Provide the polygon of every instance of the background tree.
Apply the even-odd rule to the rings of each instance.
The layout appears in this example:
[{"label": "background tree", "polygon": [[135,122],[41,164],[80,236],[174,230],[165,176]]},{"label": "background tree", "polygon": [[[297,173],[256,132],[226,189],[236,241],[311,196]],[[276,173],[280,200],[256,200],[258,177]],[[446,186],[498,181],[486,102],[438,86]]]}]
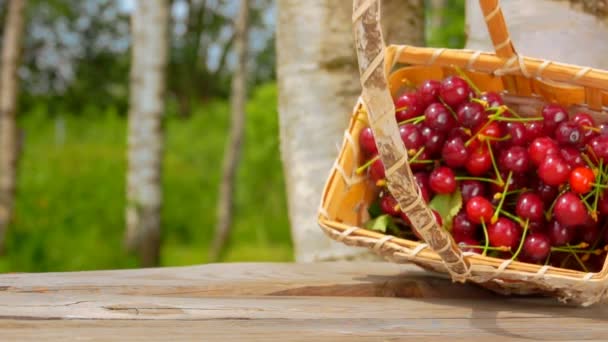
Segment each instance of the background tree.
[{"label": "background tree", "polygon": [[17,172],[17,162],[19,153],[16,117],[18,95],[19,91],[19,78],[17,73],[20,62],[21,48],[23,36],[24,24],[25,0],[13,0],[8,2],[8,9],[5,22],[2,52],[0,83],[0,251],[4,250],[5,233],[13,212]]},{"label": "background tree", "polygon": [[233,199],[235,184],[235,177],[241,154],[246,116],[245,108],[247,96],[247,84],[248,36],[249,0],[241,0],[238,15],[235,22],[234,44],[237,63],[233,73],[230,101],[231,109],[231,120],[230,131],[224,153],[223,170],[220,185],[217,215],[217,223],[214,240],[210,250],[210,261],[216,261],[228,237],[231,227],[233,211]]},{"label": "background tree", "polygon": [[[608,28],[606,18],[608,11],[608,0],[537,0],[533,1],[519,0],[500,1],[512,40],[516,50],[522,55],[581,65],[596,67],[604,69],[608,68],[608,61],[605,57],[608,53],[608,46],[605,42],[608,35]],[[468,38],[466,47],[472,49],[492,51],[493,49],[478,2],[478,0],[467,0],[466,9],[467,34]]]},{"label": "background tree", "polygon": [[[316,222],[320,194],[329,171],[337,155],[336,145],[340,143],[355,101],[360,92],[360,84],[352,38],[351,14],[352,1],[314,0],[307,1],[291,0],[278,0],[277,42],[276,40],[281,142],[281,152],[286,177],[289,211],[296,261],[308,261],[370,256],[368,251],[348,247],[331,241],[324,236]],[[424,1],[387,0],[383,2],[383,21],[388,42],[424,45]]]},{"label": "background tree", "polygon": [[128,128],[128,164],[126,221],[127,227],[126,242],[128,246],[137,248],[142,266],[153,266],[158,264],[160,252],[160,236],[162,193],[161,180],[161,168],[164,137],[162,123],[162,117],[164,110],[165,78],[168,50],[168,29],[169,17],[168,2],[164,0],[139,0],[132,15],[132,33],[133,41],[132,54],[129,119]]}]

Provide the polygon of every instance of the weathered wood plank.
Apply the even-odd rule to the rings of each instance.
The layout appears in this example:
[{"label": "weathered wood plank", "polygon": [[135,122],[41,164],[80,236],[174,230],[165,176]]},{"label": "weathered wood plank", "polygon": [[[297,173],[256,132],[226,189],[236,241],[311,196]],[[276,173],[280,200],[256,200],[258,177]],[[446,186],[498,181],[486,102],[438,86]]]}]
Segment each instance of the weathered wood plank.
[{"label": "weathered wood plank", "polygon": [[393,340],[458,341],[567,340],[602,341],[608,334],[608,307],[581,308],[563,305],[546,298],[499,297],[472,286],[454,285],[447,280],[436,278],[414,267],[379,263],[328,263],[318,264],[229,264],[159,269],[40,274],[9,274],[0,276],[0,341],[130,340],[135,341],[217,340],[278,341],[389,341]]},{"label": "weathered wood plank", "polygon": [[213,264],[198,266],[147,269],[57,273],[29,274],[12,274],[0,275],[0,292],[55,292],[79,294],[92,293],[167,296],[204,297],[211,296],[248,295],[360,296],[470,298],[488,297],[494,295],[475,287],[456,284],[428,273],[415,266],[373,262],[361,263],[348,263],[319,263],[315,264],[263,263]]}]

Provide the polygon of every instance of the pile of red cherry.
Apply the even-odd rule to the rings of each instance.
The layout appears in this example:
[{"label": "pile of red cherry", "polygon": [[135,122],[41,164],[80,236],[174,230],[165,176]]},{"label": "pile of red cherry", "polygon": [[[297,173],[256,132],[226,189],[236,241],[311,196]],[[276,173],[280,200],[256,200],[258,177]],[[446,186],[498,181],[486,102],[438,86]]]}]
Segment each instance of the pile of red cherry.
[{"label": "pile of red cherry", "polygon": [[[608,180],[608,125],[597,125],[589,114],[580,112],[570,116],[565,108],[556,104],[546,104],[536,117],[523,117],[504,104],[502,96],[492,92],[481,92],[465,77],[449,76],[441,81],[427,80],[416,89],[409,89],[394,100],[401,138],[408,152],[409,162],[422,195],[427,203],[432,203],[436,196],[458,196],[456,214],[449,218],[433,210],[438,223],[449,231],[463,250],[496,257],[587,271],[598,271],[602,268],[608,247]],[[413,240],[421,238],[411,227],[406,213],[400,211],[398,203],[386,187],[384,166],[379,158],[372,130],[366,126],[359,135],[359,144],[366,157],[366,163],[357,169],[358,174],[367,172],[370,178],[380,189],[375,213],[370,212],[373,219],[381,215],[391,219],[388,233]]]}]

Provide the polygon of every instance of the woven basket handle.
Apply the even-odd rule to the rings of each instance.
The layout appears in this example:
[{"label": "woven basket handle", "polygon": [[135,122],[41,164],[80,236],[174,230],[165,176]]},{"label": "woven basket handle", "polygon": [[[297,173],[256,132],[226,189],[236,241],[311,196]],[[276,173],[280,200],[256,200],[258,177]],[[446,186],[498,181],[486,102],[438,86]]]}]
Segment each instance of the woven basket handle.
[{"label": "woven basket handle", "polygon": [[381,159],[385,167],[388,186],[391,193],[397,199],[402,211],[406,212],[412,223],[427,244],[438,254],[454,281],[464,282],[470,275],[470,266],[450,234],[437,224],[430,209],[423,200],[408,163],[408,156],[404,145],[400,137],[398,126],[395,116],[395,108],[390,92],[387,79],[388,70],[385,66],[385,54],[386,50],[380,23],[380,0],[354,0],[353,17],[355,44],[358,59],[361,83],[363,89],[362,98],[367,110],[371,128],[374,134]]},{"label": "woven basket handle", "polygon": [[502,57],[509,58],[517,54],[511,40],[499,2],[499,0],[479,0],[479,2],[489,34],[491,39],[497,56]]}]

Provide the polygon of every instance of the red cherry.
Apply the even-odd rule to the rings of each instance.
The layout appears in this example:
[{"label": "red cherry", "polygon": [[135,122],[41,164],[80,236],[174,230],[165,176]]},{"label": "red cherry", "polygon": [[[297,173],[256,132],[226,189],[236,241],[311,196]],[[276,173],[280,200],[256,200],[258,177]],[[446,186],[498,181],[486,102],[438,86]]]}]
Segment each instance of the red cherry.
[{"label": "red cherry", "polygon": [[396,118],[397,122],[399,122],[416,117],[422,115],[424,108],[421,103],[417,94],[412,92],[406,92],[399,97],[395,100],[396,114]]},{"label": "red cherry", "polygon": [[587,167],[578,167],[570,172],[569,180],[570,188],[575,192],[580,194],[584,194],[589,192],[592,188],[595,180],[595,175],[591,169]]},{"label": "red cherry", "polygon": [[471,238],[474,237],[478,229],[478,226],[468,219],[467,215],[465,211],[462,211],[454,217],[452,227],[452,234],[456,239],[458,241],[465,237]]},{"label": "red cherry", "polygon": [[457,111],[456,111],[459,123],[463,126],[471,129],[475,128],[487,121],[487,115],[483,106],[476,102],[465,102],[459,106]]},{"label": "red cherry", "polygon": [[500,163],[501,169],[515,173],[523,173],[527,171],[529,166],[529,159],[527,149],[521,146],[512,146],[502,152],[500,158]]},{"label": "red cherry", "polygon": [[454,172],[448,167],[441,166],[434,169],[431,173],[429,179],[429,183],[430,187],[435,193],[440,194],[447,194],[452,193],[456,190],[457,184],[455,178]]},{"label": "red cherry", "polygon": [[598,202],[598,210],[600,214],[604,215],[608,215],[608,189],[603,191]]},{"label": "red cherry", "polygon": [[551,242],[551,245],[556,246],[562,246],[567,244],[571,242],[575,234],[575,229],[567,227],[561,224],[555,219],[549,223],[547,231]]},{"label": "red cherry", "polygon": [[559,191],[557,187],[551,186],[544,183],[538,178],[534,177],[534,179],[531,188],[536,193],[539,195],[545,205],[545,206],[549,207],[558,195]]},{"label": "red cherry", "polygon": [[485,197],[487,193],[487,188],[484,183],[476,180],[464,180],[460,182],[460,188],[463,202],[465,203],[469,201],[472,197],[480,196]]},{"label": "red cherry", "polygon": [[485,198],[480,196],[477,196],[472,198],[467,202],[466,207],[466,212],[468,219],[474,223],[479,224],[483,221],[489,223],[494,213],[494,210],[491,203]]},{"label": "red cherry", "polygon": [[575,123],[579,125],[583,133],[583,142],[587,142],[593,137],[598,134],[592,129],[596,125],[593,119],[589,114],[580,112],[574,115],[571,120]]},{"label": "red cherry", "polygon": [[555,131],[555,138],[558,143],[563,146],[578,146],[582,144],[583,140],[583,131],[577,123],[570,121],[566,121],[558,124],[558,125]]},{"label": "red cherry", "polygon": [[449,166],[453,168],[464,166],[468,158],[468,152],[463,140],[459,137],[453,137],[455,138],[448,139],[442,149],[442,158],[445,163]]},{"label": "red cherry", "polygon": [[544,130],[544,126],[542,121],[535,121],[524,124],[524,125],[526,129],[526,138],[527,142],[530,142],[537,138],[541,137],[543,134]]},{"label": "red cherry", "polygon": [[585,164],[585,162],[580,151],[576,148],[569,146],[565,147],[560,148],[560,154],[565,161],[573,168],[586,165]]},{"label": "red cherry", "polygon": [[369,173],[371,180],[375,183],[380,180],[386,179],[384,165],[380,159],[378,159],[372,163],[369,169]]},{"label": "red cherry", "polygon": [[549,185],[555,186],[559,186],[567,181],[570,173],[571,168],[560,156],[556,155],[548,155],[539,166],[537,173],[540,178],[545,183]]},{"label": "red cherry", "polygon": [[425,118],[425,125],[431,128],[436,130],[441,133],[449,132],[452,128],[456,126],[456,122],[452,115],[449,111],[443,104],[439,103],[434,103],[429,105],[424,112]]},{"label": "red cherry", "polygon": [[370,127],[367,127],[360,131],[359,139],[359,143],[364,153],[369,156],[378,154],[378,152],[373,133]]},{"label": "red cherry", "polygon": [[588,218],[588,212],[578,196],[572,192],[566,192],[557,198],[553,211],[556,220],[561,224],[567,227],[572,227],[582,225],[586,223]]},{"label": "red cherry", "polygon": [[608,136],[599,135],[601,136],[594,137],[589,143],[590,148],[593,152],[592,156],[596,164],[600,160],[608,161]]},{"label": "red cherry", "polygon": [[382,212],[389,215],[394,216],[399,216],[400,214],[400,210],[396,209],[398,202],[392,195],[388,194],[381,198],[380,205]]},{"label": "red cherry", "polygon": [[467,100],[470,96],[471,90],[469,86],[466,81],[459,77],[455,76],[449,76],[441,82],[439,93],[440,98],[448,105],[453,108],[457,108],[461,104]]},{"label": "red cherry", "polygon": [[468,152],[468,157],[465,163],[465,167],[470,175],[475,176],[480,176],[488,172],[492,167],[492,162],[489,150],[487,146],[481,146]]},{"label": "red cherry", "polygon": [[490,245],[498,247],[504,246],[505,247],[510,247],[512,251],[515,251],[519,243],[521,236],[521,230],[512,220],[502,217],[500,217],[494,224],[490,224],[487,228]]},{"label": "red cherry", "polygon": [[440,82],[435,80],[426,80],[419,86],[418,91],[419,98],[422,105],[425,108],[434,102],[438,102],[438,98],[440,86]]},{"label": "red cherry", "polygon": [[568,114],[565,108],[559,105],[555,104],[548,104],[543,107],[541,112],[544,119],[544,130],[545,134],[552,137],[557,127],[560,123],[568,120]]},{"label": "red cherry", "polygon": [[511,145],[524,146],[528,143],[528,134],[524,124],[519,122],[505,122],[504,129],[507,134],[510,135],[510,139],[506,142]]},{"label": "red cherry", "polygon": [[541,221],[544,216],[544,206],[541,198],[537,194],[530,192],[526,192],[519,195],[516,205],[516,214],[523,219],[528,219],[531,221]]},{"label": "red cherry", "polygon": [[424,139],[424,143],[425,149],[432,157],[440,153],[444,145],[445,139],[445,135],[425,125],[420,128],[420,131]]},{"label": "red cherry", "polygon": [[504,100],[503,100],[502,96],[494,92],[483,92],[485,93],[481,94],[479,98],[484,101],[488,103],[488,107],[498,107],[504,104]]},{"label": "red cherry", "polygon": [[558,154],[559,150],[557,143],[553,139],[546,137],[541,137],[533,140],[528,148],[528,152],[530,159],[534,165],[539,166],[543,161],[547,155]]},{"label": "red cherry", "polygon": [[400,136],[405,146],[407,151],[413,150],[418,151],[424,144],[424,139],[418,127],[413,124],[409,123],[403,125],[399,127]]},{"label": "red cherry", "polygon": [[418,172],[414,174],[414,176],[415,180],[421,191],[422,196],[427,204],[430,200],[431,195],[431,191],[429,183],[429,177],[428,173],[424,172]]},{"label": "red cherry", "polygon": [[547,257],[551,250],[551,245],[549,237],[547,235],[540,233],[530,233],[525,239],[523,247],[523,254],[533,262],[537,262],[544,261]]}]

